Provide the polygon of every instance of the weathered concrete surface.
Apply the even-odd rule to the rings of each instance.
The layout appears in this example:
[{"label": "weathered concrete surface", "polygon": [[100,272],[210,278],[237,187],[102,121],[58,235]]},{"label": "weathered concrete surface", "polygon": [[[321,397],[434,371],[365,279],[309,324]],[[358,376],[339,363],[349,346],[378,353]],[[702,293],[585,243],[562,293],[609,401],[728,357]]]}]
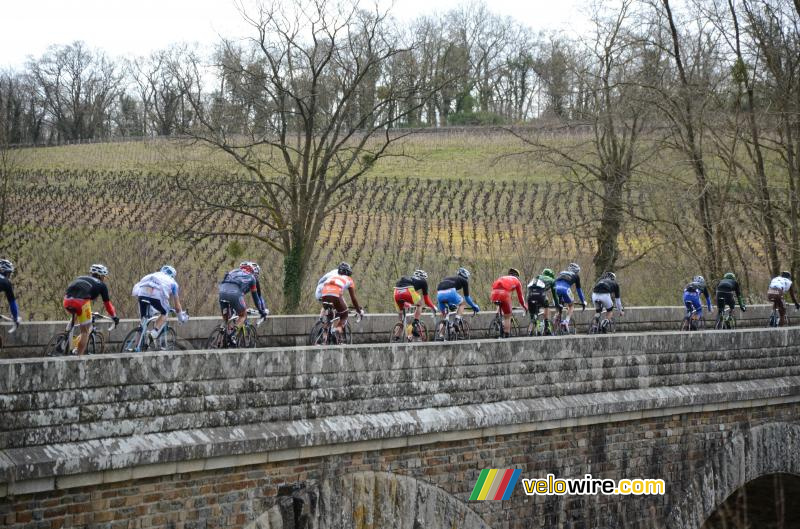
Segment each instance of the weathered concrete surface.
[{"label": "weathered concrete surface", "polygon": [[[64,321],[49,322],[26,322],[13,334],[7,334],[8,324],[0,324],[4,347],[0,354],[0,358],[40,356],[44,347],[52,336],[64,329]],[[258,329],[261,345],[266,347],[307,345],[308,333],[318,317],[313,315],[271,316]],[[630,307],[624,317],[616,317],[618,332],[661,331],[677,329],[683,317],[684,309],[680,307]],[[360,323],[351,322],[356,343],[386,343],[397,318],[396,314],[370,314]],[[202,348],[211,332],[219,323],[219,317],[194,317],[182,326],[173,321],[183,348]],[[766,305],[750,306],[745,314],[738,311],[736,315],[739,327],[762,327],[766,325],[771,309]],[[107,343],[107,352],[117,352],[126,334],[138,324],[138,320],[124,319],[112,333],[107,333],[108,323],[99,323],[99,328],[104,331]],[[484,311],[474,317],[465,316],[473,329],[475,338],[483,338],[494,315],[493,311]],[[574,312],[578,333],[586,333],[594,312],[591,308],[583,312],[579,309]],[[708,328],[713,327],[715,315],[705,315]],[[525,315],[518,315],[521,326],[526,326],[529,320]],[[427,314],[422,321],[432,329],[433,321]]]},{"label": "weathered concrete surface", "polygon": [[[582,519],[588,527],[695,527],[731,491],[748,480],[773,471],[796,472],[800,408],[800,328],[687,333],[671,332],[430,344],[126,354],[78,358],[0,360],[0,497],[0,511],[20,508],[19,498],[45,498],[88,490],[118,494],[159,481],[223,503],[226,494],[202,488],[209,481],[261,492],[292,484],[312,495],[300,503],[314,509],[316,520],[340,520],[325,527],[346,527],[369,504],[375,512],[415,494],[418,512],[426,513],[421,503],[440,502],[437,521],[453,521],[482,468],[524,468],[524,477],[542,477],[549,471],[568,478],[598,472],[607,477],[666,477],[668,496],[633,500],[629,497],[528,499],[518,490],[513,501],[467,505],[490,527],[517,529],[533,522],[548,527],[574,527],[567,521]],[[237,497],[242,510],[218,525],[278,524],[269,510],[296,503],[277,492]],[[389,473],[372,487],[352,489],[347,476],[358,472]],[[359,497],[358,505],[336,503],[339,496]],[[431,490],[406,480],[403,475],[433,485]],[[381,487],[400,487],[404,494],[386,494]],[[462,520],[470,528],[468,512]]]}]

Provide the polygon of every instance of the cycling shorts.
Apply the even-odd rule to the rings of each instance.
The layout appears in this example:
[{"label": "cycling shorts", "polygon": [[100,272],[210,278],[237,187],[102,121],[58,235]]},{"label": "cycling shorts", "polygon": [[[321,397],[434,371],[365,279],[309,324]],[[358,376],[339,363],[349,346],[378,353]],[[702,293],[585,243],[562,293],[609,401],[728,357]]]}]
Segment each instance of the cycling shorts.
[{"label": "cycling shorts", "polygon": [[226,312],[228,305],[236,314],[240,314],[246,310],[246,306],[243,295],[238,292],[228,292],[224,291],[219,293],[219,304],[222,311],[224,314]]},{"label": "cycling shorts", "polygon": [[601,312],[603,309],[609,312],[613,310],[613,302],[610,293],[596,293],[592,292],[592,303],[596,307],[598,302],[600,302],[602,306],[601,310],[596,312]]},{"label": "cycling shorts", "polygon": [[555,285],[556,293],[558,297],[560,302],[568,305],[573,303],[574,301],[571,295],[571,286],[564,282],[557,281]]},{"label": "cycling shorts", "polygon": [[167,314],[169,309],[165,307],[160,299],[144,296],[139,296],[138,299],[140,318],[149,318],[150,316],[151,308],[163,315]]},{"label": "cycling shorts", "polygon": [[458,306],[464,301],[455,288],[451,288],[446,290],[437,292],[437,304],[440,312],[445,312],[449,305],[453,305]]},{"label": "cycling shorts", "polygon": [[529,291],[527,298],[528,305],[531,316],[538,314],[538,309],[541,308],[545,309],[549,308],[549,305],[546,293],[543,291]]},{"label": "cycling shorts", "polygon": [[493,289],[491,295],[491,301],[496,304],[499,304],[500,310],[503,315],[508,315],[512,313],[511,299],[510,292],[504,289]]},{"label": "cycling shorts", "polygon": [[697,311],[698,316],[702,316],[702,309],[703,309],[700,298],[700,294],[696,292],[695,293],[689,292],[684,292],[683,300],[688,312],[691,312],[693,309]]},{"label": "cycling shorts", "polygon": [[91,299],[85,299],[65,297],[63,301],[63,306],[66,311],[75,316],[75,325],[82,326],[91,324],[92,320],[92,308]]},{"label": "cycling shorts", "polygon": [[341,324],[344,325],[344,323],[348,318],[348,306],[343,297],[335,295],[324,295],[318,300],[322,303],[327,303],[332,305],[336,314],[340,319]]},{"label": "cycling shorts", "polygon": [[732,311],[735,309],[736,303],[735,297],[733,293],[729,292],[717,292],[716,297],[717,309],[720,314],[724,311],[725,305],[730,306]]},{"label": "cycling shorts", "polygon": [[412,286],[406,287],[394,287],[394,301],[396,309],[398,312],[402,311],[404,307],[417,305],[422,298],[421,294]]}]

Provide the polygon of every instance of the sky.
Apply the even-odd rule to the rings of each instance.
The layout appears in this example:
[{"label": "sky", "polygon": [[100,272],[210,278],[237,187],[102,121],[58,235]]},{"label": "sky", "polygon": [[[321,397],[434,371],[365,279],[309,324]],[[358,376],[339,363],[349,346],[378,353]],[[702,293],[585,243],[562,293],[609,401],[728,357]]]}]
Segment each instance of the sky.
[{"label": "sky", "polygon": [[[29,56],[40,57],[51,44],[66,44],[82,39],[92,48],[99,48],[111,56],[143,56],[174,43],[186,42],[204,45],[216,43],[222,36],[233,38],[248,35],[247,28],[232,0],[29,0],[25,2],[3,0],[0,25],[0,68],[22,69]],[[536,30],[569,31],[586,24],[585,7],[589,0],[492,0],[486,2],[492,12],[513,17]],[[465,2],[461,0],[395,0],[390,12],[401,21],[408,21],[425,14],[442,13]]]}]

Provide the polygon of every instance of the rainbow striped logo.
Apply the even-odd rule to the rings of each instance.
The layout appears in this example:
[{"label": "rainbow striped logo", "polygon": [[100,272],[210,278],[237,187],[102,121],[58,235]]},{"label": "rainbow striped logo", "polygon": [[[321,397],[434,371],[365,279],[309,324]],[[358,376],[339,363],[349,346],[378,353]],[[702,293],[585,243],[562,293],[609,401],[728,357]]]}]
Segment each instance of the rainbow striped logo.
[{"label": "rainbow striped logo", "polygon": [[483,500],[509,500],[522,471],[518,469],[483,469],[480,475],[469,499],[470,501]]}]

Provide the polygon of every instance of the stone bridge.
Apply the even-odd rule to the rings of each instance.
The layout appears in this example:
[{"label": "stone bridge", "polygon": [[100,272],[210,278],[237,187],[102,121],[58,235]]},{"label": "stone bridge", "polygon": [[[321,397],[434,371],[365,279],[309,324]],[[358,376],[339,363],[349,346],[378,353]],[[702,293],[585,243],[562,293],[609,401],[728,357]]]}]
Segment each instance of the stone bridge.
[{"label": "stone bridge", "polygon": [[[0,526],[11,528],[77,527],[412,528],[650,528],[699,529],[729,496],[765,475],[800,475],[800,327],[690,333],[666,332],[405,345],[358,345],[340,348],[279,347],[257,350],[201,351],[47,359],[0,359]],[[522,478],[564,477],[664,479],[666,494],[646,496],[577,495],[527,496],[519,483],[507,501],[468,501],[482,469],[520,468]]]}]

